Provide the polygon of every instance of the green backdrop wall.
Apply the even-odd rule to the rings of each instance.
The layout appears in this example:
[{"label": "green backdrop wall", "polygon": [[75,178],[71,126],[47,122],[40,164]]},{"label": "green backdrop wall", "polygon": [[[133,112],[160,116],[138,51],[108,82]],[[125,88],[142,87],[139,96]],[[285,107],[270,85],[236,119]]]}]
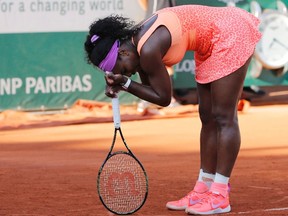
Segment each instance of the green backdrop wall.
[{"label": "green backdrop wall", "polygon": [[[69,107],[79,99],[83,99],[103,101],[108,101],[104,94],[105,83],[103,78],[103,74],[86,63],[83,47],[83,43],[86,35],[86,31],[78,31],[52,32],[28,33],[23,32],[17,33],[0,33],[0,112],[7,109],[22,110],[42,110],[61,109]],[[191,88],[195,87],[193,71],[193,53],[188,52],[183,61],[174,67],[175,71],[174,80],[174,88]],[[248,74],[244,85],[287,85],[288,81],[287,73],[285,76],[277,76],[268,70],[261,73],[261,76],[256,79]],[[199,4],[215,6],[225,6],[225,3],[219,1],[201,0],[178,0],[176,4]],[[128,94],[120,94],[121,103],[134,103],[138,99]],[[263,8],[276,8],[276,1],[261,0],[260,3]],[[236,5],[249,11],[249,5],[250,1],[243,0]],[[287,6],[288,0],[283,1]],[[87,25],[87,30],[90,23],[86,21]],[[24,21],[22,25],[29,25]],[[5,12],[2,7],[1,13]],[[116,4],[117,0],[112,1]],[[133,79],[138,80],[137,76]]]}]

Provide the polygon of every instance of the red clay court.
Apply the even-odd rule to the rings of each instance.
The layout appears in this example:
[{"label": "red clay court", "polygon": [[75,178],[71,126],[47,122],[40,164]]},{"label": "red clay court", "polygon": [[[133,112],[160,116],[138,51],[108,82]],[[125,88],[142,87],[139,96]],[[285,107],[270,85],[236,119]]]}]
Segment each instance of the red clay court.
[{"label": "red clay court", "polygon": [[[73,113],[73,120],[64,119],[69,125],[59,124],[59,114],[52,121],[47,118],[40,121],[39,117],[23,116],[11,113],[2,113],[1,117],[2,125],[0,145],[0,215],[22,216],[49,215],[95,215],[99,216],[112,215],[104,208],[99,199],[96,188],[96,182],[98,170],[107,154],[111,144],[114,128],[111,117],[107,116],[105,118],[84,116],[86,112],[79,110]],[[191,190],[198,176],[199,168],[199,138],[200,122],[197,112],[189,105],[176,115],[170,114],[168,110],[154,118],[141,117],[137,120],[132,120],[135,116],[127,114],[123,108],[123,119],[128,121],[122,121],[122,129],[128,144],[136,155],[144,165],[149,177],[149,195],[144,207],[133,215],[167,216],[172,215],[187,215],[183,212],[170,211],[165,208],[165,202],[180,198]],[[231,194],[232,212],[225,215],[249,215],[253,216],[288,215],[288,131],[288,105],[271,105],[251,108],[244,113],[239,111],[239,118],[242,135],[242,146],[231,180],[232,189]],[[23,125],[17,130],[15,125],[17,121],[21,122],[22,118],[30,123],[31,127]],[[80,122],[74,118],[78,115],[86,121]],[[62,126],[46,127],[56,123]],[[9,118],[12,126],[6,125]],[[102,122],[97,124],[97,118]]]}]

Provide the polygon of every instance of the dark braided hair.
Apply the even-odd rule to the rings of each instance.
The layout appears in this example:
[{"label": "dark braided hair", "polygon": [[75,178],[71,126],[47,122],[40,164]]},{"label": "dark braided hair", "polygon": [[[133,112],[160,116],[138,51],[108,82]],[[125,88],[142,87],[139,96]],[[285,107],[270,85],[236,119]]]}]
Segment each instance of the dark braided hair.
[{"label": "dark braided hair", "polygon": [[[85,41],[84,46],[86,53],[86,59],[88,63],[93,65],[98,66],[102,60],[106,57],[112,46],[117,39],[122,43],[123,41],[128,40],[141,29],[139,26],[134,26],[134,22],[127,18],[117,15],[111,15],[105,18],[100,19],[92,23],[89,28],[90,29]],[[101,38],[92,43],[90,38],[94,35],[97,35]]]}]

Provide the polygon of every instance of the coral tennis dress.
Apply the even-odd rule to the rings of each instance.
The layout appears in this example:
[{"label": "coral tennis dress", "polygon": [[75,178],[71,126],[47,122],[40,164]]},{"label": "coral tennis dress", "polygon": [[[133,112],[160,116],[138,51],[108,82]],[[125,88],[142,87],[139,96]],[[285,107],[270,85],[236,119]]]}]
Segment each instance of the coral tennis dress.
[{"label": "coral tennis dress", "polygon": [[198,83],[208,83],[219,79],[232,73],[245,64],[249,57],[253,54],[255,47],[262,34],[258,30],[259,20],[254,16],[246,11],[236,7],[212,7],[197,5],[185,5],[162,9],[156,12],[157,19],[141,38],[138,43],[137,48],[139,55],[143,45],[154,31],[160,26],[165,26],[169,31],[171,35],[171,46],[163,58],[164,65],[171,66],[176,64],[182,60],[187,50],[193,50],[196,65],[195,78]]}]

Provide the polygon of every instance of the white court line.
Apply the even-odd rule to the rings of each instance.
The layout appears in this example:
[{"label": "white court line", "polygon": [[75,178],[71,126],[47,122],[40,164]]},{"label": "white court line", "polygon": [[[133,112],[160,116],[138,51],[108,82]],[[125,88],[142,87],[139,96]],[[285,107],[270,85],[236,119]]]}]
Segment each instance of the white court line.
[{"label": "white court line", "polygon": [[273,189],[271,187],[267,187],[253,186],[247,186],[251,188],[262,189]]},{"label": "white court line", "polygon": [[285,208],[278,208],[264,209],[251,211],[241,212],[233,212],[227,214],[250,214],[260,212],[266,212],[281,211],[288,211],[288,207],[283,207]]},{"label": "white court line", "polygon": [[283,207],[285,208],[275,208],[263,210],[266,211],[283,211],[287,210],[288,212],[288,207]]}]

